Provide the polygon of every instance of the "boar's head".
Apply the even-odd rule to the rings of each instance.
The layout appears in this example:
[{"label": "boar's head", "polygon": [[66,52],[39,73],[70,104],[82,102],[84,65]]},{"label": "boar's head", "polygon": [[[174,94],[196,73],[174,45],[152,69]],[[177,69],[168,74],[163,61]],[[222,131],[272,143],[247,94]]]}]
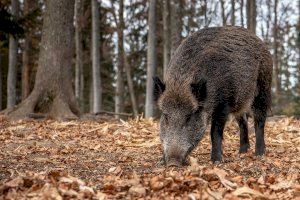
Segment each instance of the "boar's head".
[{"label": "boar's head", "polygon": [[196,147],[203,135],[207,125],[207,115],[204,108],[206,96],[206,80],[203,78],[195,83],[186,83],[187,81],[182,82],[178,81],[166,81],[166,84],[162,83],[159,78],[155,77],[154,79],[154,99],[158,104],[159,108],[162,112],[160,122],[160,136],[163,146],[163,155],[164,161],[167,166],[181,166],[186,164],[187,157],[195,147]]}]

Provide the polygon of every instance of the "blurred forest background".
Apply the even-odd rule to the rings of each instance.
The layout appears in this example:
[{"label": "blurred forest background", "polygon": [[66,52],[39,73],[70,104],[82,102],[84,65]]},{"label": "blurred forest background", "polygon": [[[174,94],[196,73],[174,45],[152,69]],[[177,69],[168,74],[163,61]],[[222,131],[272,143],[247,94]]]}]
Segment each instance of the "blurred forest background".
[{"label": "blurred forest background", "polygon": [[[182,40],[193,32],[205,27],[233,25],[248,28],[264,41],[272,53],[274,65],[273,80],[273,114],[300,115],[300,1],[288,0],[154,0],[67,0],[62,3],[58,0],[0,0],[0,110],[16,109],[15,106],[24,100],[22,111],[18,113],[47,112],[43,107],[47,107],[50,103],[64,105],[64,101],[57,100],[54,93],[59,90],[70,82],[72,87],[65,89],[62,96],[71,96],[69,106],[71,111],[78,116],[80,112],[74,107],[79,106],[81,113],[100,113],[104,111],[118,114],[131,113],[135,116],[142,113],[147,117],[155,116],[152,93],[152,75],[158,75],[162,78],[171,56]],[[52,89],[35,99],[33,95],[29,96],[35,87],[39,89],[40,85],[45,85],[41,91],[48,87]],[[48,63],[53,66],[58,64],[61,68],[47,67],[37,76],[38,66],[42,68]],[[47,79],[47,75],[66,79],[67,82]],[[64,107],[54,107],[50,112],[54,113]],[[76,98],[78,106],[74,104],[72,95]],[[64,52],[69,52],[71,56],[65,56]],[[63,41],[59,45],[54,41]],[[36,102],[31,105],[29,101]],[[46,50],[41,53],[41,48]],[[64,37],[68,39],[59,40]]]}]

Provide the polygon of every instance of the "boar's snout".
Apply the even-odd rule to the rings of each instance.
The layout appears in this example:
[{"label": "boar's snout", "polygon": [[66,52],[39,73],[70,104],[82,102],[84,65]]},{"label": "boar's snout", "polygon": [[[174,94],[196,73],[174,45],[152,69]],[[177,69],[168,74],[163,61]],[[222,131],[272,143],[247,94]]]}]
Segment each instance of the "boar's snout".
[{"label": "boar's snout", "polygon": [[178,147],[180,146],[174,145],[176,146],[172,146],[167,149],[166,148],[165,155],[165,161],[167,166],[169,167],[173,166],[178,167],[180,167],[186,164],[187,150],[183,150],[185,149]]},{"label": "boar's snout", "polygon": [[180,167],[184,164],[179,161],[175,159],[172,159],[167,162],[167,167]]}]

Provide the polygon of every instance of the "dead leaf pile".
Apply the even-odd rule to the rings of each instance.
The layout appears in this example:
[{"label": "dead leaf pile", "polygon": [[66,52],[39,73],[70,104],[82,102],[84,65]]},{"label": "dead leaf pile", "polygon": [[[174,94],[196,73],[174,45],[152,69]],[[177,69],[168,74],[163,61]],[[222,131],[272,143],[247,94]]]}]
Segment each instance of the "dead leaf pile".
[{"label": "dead leaf pile", "polygon": [[249,125],[251,149],[247,154],[238,155],[239,131],[234,121],[226,126],[223,144],[224,160],[221,164],[213,165],[210,161],[210,143],[208,133],[190,157],[190,165],[183,168],[169,168],[159,165],[162,150],[158,134],[158,125],[156,121],[136,118],[132,120],[119,122],[111,119],[88,120],[64,122],[59,122],[51,120],[25,120],[10,122],[0,115],[0,199],[140,199],[160,199],[164,198],[191,199],[294,199],[300,198],[300,121],[293,118],[268,119],[266,130],[266,137],[267,151],[266,155],[260,158],[253,156],[255,140],[252,122]]}]

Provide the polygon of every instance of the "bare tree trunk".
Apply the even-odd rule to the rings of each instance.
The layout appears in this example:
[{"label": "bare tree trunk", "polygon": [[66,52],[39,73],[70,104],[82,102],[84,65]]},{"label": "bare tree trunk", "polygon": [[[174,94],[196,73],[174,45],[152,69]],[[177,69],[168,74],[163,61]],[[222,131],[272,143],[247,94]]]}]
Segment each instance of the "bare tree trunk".
[{"label": "bare tree trunk", "polygon": [[[92,68],[89,72],[90,74],[88,82],[89,82],[89,112],[92,113],[93,113],[93,103],[94,99],[93,94],[93,72]],[[92,63],[92,54],[93,48],[92,41],[93,43],[92,38],[91,36],[90,41],[90,49],[89,47],[91,59],[91,65]]]},{"label": "bare tree trunk", "polygon": [[90,85],[89,100],[89,109],[90,113],[93,113],[93,103],[94,99],[93,94],[93,86],[92,73],[94,72],[91,72]]},{"label": "bare tree trunk", "polygon": [[[2,90],[3,86],[2,81],[3,77],[2,72],[3,74],[2,69],[2,62],[1,64],[2,59],[1,61],[2,57],[1,52],[0,53],[0,112],[2,109],[2,104],[3,98],[2,97],[3,95]],[[1,43],[0,45],[0,50],[1,48]]]},{"label": "bare tree trunk", "polygon": [[28,33],[26,33],[24,43],[22,59],[23,64],[22,71],[22,100],[26,99],[28,96],[30,91],[29,84],[29,66],[30,48],[31,38]]},{"label": "bare tree trunk", "polygon": [[298,34],[297,39],[298,55],[298,84],[297,91],[295,91],[299,94],[297,95],[300,96],[300,0],[298,0],[298,19],[297,30]]},{"label": "bare tree trunk", "polygon": [[234,26],[235,26],[235,0],[231,0],[231,25]]},{"label": "bare tree trunk", "polygon": [[[116,93],[115,100],[115,112],[118,113],[122,113],[124,109],[124,89],[123,73],[124,55],[124,48],[123,44],[124,36],[123,30],[124,24],[123,14],[124,10],[124,4],[123,0],[120,0],[119,9],[119,14],[118,33],[118,56],[117,75]],[[116,119],[119,119],[120,117],[119,115],[115,115]]]},{"label": "bare tree trunk", "polygon": [[[17,66],[17,53],[18,43],[17,39],[10,35],[9,38],[9,65],[8,69],[7,86],[7,108],[11,108],[15,106],[16,102],[16,86]],[[12,0],[11,3],[11,7],[12,15],[16,17],[18,17],[19,7],[19,1],[17,0]]]},{"label": "bare tree trunk", "polygon": [[100,24],[99,7],[99,4],[97,0],[91,0],[92,2],[92,53],[92,67],[93,75],[92,73],[93,81],[93,112],[96,113],[100,111],[101,109],[101,86],[100,65],[100,32],[99,28]]},{"label": "bare tree trunk", "polygon": [[138,108],[137,106],[135,94],[133,82],[131,76],[131,71],[130,66],[132,65],[129,65],[127,57],[125,51],[123,51],[124,53],[124,57],[126,73],[127,80],[129,91],[130,96],[131,100],[132,107],[134,116],[137,117],[138,115]]},{"label": "bare tree trunk", "polygon": [[[138,111],[135,94],[133,82],[131,76],[131,71],[126,54],[125,50],[124,49],[124,34],[125,24],[123,15],[124,13],[124,1],[120,0],[119,18],[119,22],[118,23],[116,18],[115,20],[117,25],[118,33],[118,65],[117,80],[116,101],[116,113],[121,113],[121,110],[123,113],[124,105],[124,95],[124,86],[122,74],[123,70],[123,66],[125,66],[126,75],[129,92],[134,116],[138,116]],[[116,118],[119,119],[121,115],[115,115]]]},{"label": "bare tree trunk", "polygon": [[36,111],[43,111],[49,113],[49,116],[58,119],[75,119],[80,113],[76,101],[71,81],[71,75],[73,51],[73,42],[74,30],[73,26],[74,8],[74,0],[47,0],[45,3],[45,9],[42,33],[42,37],[39,61],[39,66],[37,72],[34,89],[29,96],[14,109],[7,109],[5,112],[13,119],[26,117]]},{"label": "bare tree trunk", "polygon": [[[26,32],[25,35],[23,50],[22,61],[23,66],[22,67],[22,100],[26,99],[28,96],[30,92],[30,87],[29,83],[30,79],[30,65],[32,65],[31,59],[30,59],[32,44],[32,36],[31,32]],[[37,8],[37,4],[36,0],[24,0],[24,16],[28,14]]]},{"label": "bare tree trunk", "polygon": [[274,19],[273,36],[273,40],[274,38],[273,45],[274,52],[273,57],[274,63],[274,67],[275,89],[276,99],[276,103],[279,104],[280,97],[281,93],[281,89],[280,76],[279,64],[278,51],[278,21],[277,16],[278,12],[277,10],[278,4],[278,0],[275,0],[274,5]]},{"label": "bare tree trunk", "polygon": [[297,40],[297,45],[299,52],[298,52],[299,54],[298,59],[299,63],[298,63],[299,65],[298,66],[300,69],[300,0],[298,0],[298,20],[297,27],[296,29],[298,33]]},{"label": "bare tree trunk", "polygon": [[170,11],[170,0],[164,0],[163,3],[163,74],[165,78],[165,76],[170,59],[170,56],[171,52],[170,53],[171,47],[171,32],[170,28],[171,24]]},{"label": "bare tree trunk", "polygon": [[[300,0],[298,0],[298,20],[297,29],[298,35],[297,42],[298,50],[298,54],[300,54],[300,33],[299,35],[300,31]],[[298,56],[298,63],[299,77],[298,76],[299,80],[299,84],[300,82],[300,56]]]},{"label": "bare tree trunk", "polygon": [[226,22],[225,8],[225,4],[224,0],[220,0],[221,4],[221,10],[222,18],[222,22],[223,26],[226,26],[227,23]]},{"label": "bare tree trunk", "polygon": [[244,0],[240,0],[240,12],[241,22],[241,26],[244,27]]},{"label": "bare tree trunk", "polygon": [[186,27],[187,33],[189,35],[195,26],[196,23],[194,22],[196,10],[196,8],[195,8],[197,3],[195,2],[198,0],[189,0],[188,11],[187,15],[188,19],[188,23]]},{"label": "bare tree trunk", "polygon": [[147,60],[147,74],[146,95],[145,116],[146,118],[153,117],[154,112],[153,91],[153,76],[154,76],[157,63],[156,50],[156,0],[150,0],[149,12],[148,17],[149,30],[148,35],[148,39]]},{"label": "bare tree trunk", "polygon": [[256,0],[247,0],[246,10],[247,16],[247,30],[248,28],[251,32],[256,33],[256,18],[257,14],[256,7]]},{"label": "bare tree trunk", "polygon": [[182,39],[182,34],[181,36],[183,26],[181,9],[182,9],[180,5],[181,1],[179,0],[170,0],[171,2],[170,7],[171,5],[171,55],[172,55],[180,44]]},{"label": "bare tree trunk", "polygon": [[81,22],[83,11],[83,4],[82,0],[75,0],[75,44],[76,54],[75,73],[75,96],[77,100],[80,104],[82,109],[83,105],[83,98],[82,100],[83,95],[81,94],[83,85],[82,76],[83,78],[82,65],[83,56],[82,47],[82,31],[81,33],[82,22]]},{"label": "bare tree trunk", "polygon": [[266,35],[265,39],[267,43],[268,41],[268,45],[270,41],[269,42],[269,37],[270,23],[272,22],[271,15],[271,11],[272,13],[271,8],[271,0],[268,0],[267,3],[268,11],[266,23]]},{"label": "bare tree trunk", "polygon": [[80,107],[83,111],[84,110],[85,104],[85,100],[84,96],[85,97],[84,93],[85,89],[85,84],[84,77],[83,66],[82,64],[80,75],[80,94],[79,92],[80,96],[79,95],[80,103]]},{"label": "bare tree trunk", "polygon": [[204,26],[207,27],[208,27],[208,23],[207,10],[207,0],[204,0]]}]

